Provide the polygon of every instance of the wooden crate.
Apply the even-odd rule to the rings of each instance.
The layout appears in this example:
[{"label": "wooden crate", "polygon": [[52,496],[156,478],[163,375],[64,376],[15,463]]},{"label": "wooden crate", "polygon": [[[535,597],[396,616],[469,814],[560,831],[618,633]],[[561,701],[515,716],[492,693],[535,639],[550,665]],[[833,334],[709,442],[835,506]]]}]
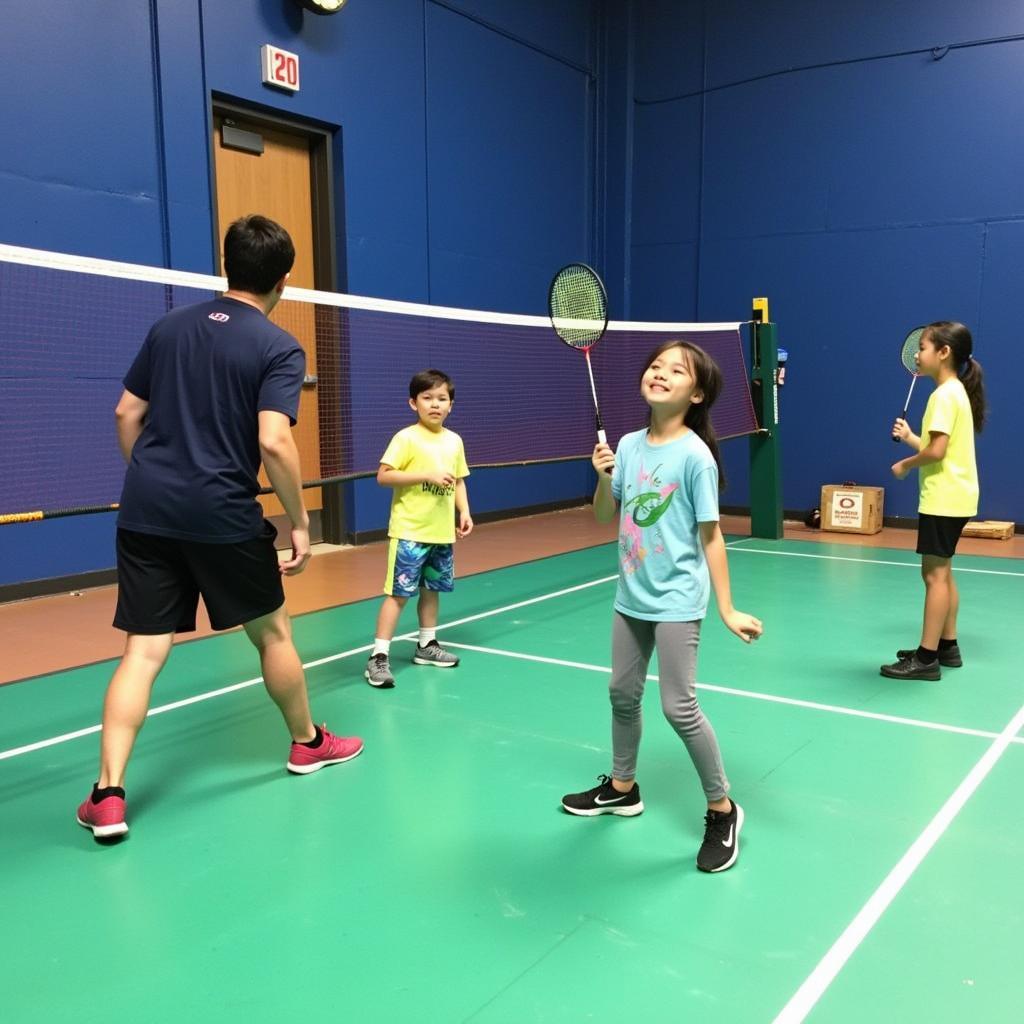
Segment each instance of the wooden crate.
[{"label": "wooden crate", "polygon": [[969,522],[964,529],[962,535],[966,537],[974,537],[1004,540],[1012,539],[1015,529],[1015,524],[1011,522],[982,520]]}]

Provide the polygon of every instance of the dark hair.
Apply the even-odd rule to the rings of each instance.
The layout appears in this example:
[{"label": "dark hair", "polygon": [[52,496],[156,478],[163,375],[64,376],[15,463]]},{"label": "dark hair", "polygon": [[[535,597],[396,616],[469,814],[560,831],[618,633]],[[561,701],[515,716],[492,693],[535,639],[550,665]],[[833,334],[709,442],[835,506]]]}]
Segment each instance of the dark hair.
[{"label": "dark hair", "polygon": [[409,388],[409,396],[413,401],[420,394],[444,383],[447,387],[450,399],[454,402],[455,396],[455,385],[451,378],[442,371],[435,369],[426,369],[415,374],[410,381]]},{"label": "dark hair", "polygon": [[282,277],[291,271],[295,258],[295,249],[288,232],[277,223],[261,215],[253,214],[235,220],[227,230],[224,241],[224,266],[229,288],[260,295],[267,295]]},{"label": "dark hair", "polygon": [[679,348],[689,354],[696,388],[704,396],[701,402],[691,404],[683,421],[708,447],[718,468],[719,489],[724,491],[726,480],[723,463],[710,415],[711,408],[721,391],[723,380],[720,368],[711,356],[701,348],[688,342],[677,340],[670,340],[663,343],[649,355],[639,376],[640,383],[652,364],[666,352],[674,348]]},{"label": "dark hair", "polygon": [[966,391],[971,407],[974,429],[979,433],[983,430],[987,412],[987,407],[984,391],[984,378],[981,365],[972,357],[973,342],[970,330],[963,323],[951,321],[939,321],[926,325],[923,337],[931,342],[934,348],[939,349],[947,345],[951,352],[954,368]]}]

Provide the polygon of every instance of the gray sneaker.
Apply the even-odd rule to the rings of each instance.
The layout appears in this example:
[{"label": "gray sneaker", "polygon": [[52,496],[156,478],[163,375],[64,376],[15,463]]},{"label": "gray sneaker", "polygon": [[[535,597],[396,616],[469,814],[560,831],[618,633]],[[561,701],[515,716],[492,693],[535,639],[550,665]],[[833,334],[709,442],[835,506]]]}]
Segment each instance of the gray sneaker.
[{"label": "gray sneaker", "polygon": [[389,658],[387,654],[375,654],[369,658],[364,675],[370,685],[377,688],[394,688],[394,679],[390,670]]},{"label": "gray sneaker", "polygon": [[436,639],[423,646],[417,645],[413,659],[413,663],[421,665],[429,665],[442,668],[449,668],[457,666],[460,661],[459,657],[445,650]]}]

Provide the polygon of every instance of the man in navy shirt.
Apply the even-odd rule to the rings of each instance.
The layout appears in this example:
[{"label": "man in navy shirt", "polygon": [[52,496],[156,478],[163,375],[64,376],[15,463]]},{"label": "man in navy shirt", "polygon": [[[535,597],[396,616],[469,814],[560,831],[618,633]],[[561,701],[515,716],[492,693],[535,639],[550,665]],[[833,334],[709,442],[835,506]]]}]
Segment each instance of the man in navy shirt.
[{"label": "man in navy shirt", "polygon": [[[234,222],[224,238],[224,262],[229,291],[213,301],[174,310],[153,326],[124,380],[125,389],[116,410],[119,444],[128,465],[118,519],[118,604],[113,625],[128,632],[125,653],[109,685],[104,704],[99,780],[78,810],[78,822],[102,839],[126,834],[124,776],[129,757],[148,710],[151,689],[170,652],[175,633],[194,630],[198,599],[201,594],[215,630],[242,626],[259,653],[265,686],[280,710],[293,739],[287,769],[302,775],[356,757],[363,750],[360,738],[336,736],[312,723],[303,669],[292,640],[281,577],[302,572],[310,556],[309,523],[302,496],[299,457],[290,429],[296,420],[306,358],[295,339],[266,318],[281,297],[294,261],[293,241],[279,224],[256,214]],[[291,523],[291,556],[280,564],[274,545],[276,530],[265,519],[256,498],[261,460]]]}]

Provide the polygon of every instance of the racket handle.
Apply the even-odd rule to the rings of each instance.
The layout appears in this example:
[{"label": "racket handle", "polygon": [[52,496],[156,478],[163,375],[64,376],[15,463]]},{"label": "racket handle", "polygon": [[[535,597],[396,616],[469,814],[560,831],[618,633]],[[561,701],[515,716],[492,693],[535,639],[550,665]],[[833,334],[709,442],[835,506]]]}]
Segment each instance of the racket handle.
[{"label": "racket handle", "polygon": [[[911,399],[918,375],[916,372],[912,377],[911,384],[907,396],[904,408],[900,417],[901,419],[906,420],[907,415],[909,408]],[[892,440],[898,444],[900,440],[896,435],[892,435]]]},{"label": "racket handle", "polygon": [[[905,420],[908,412],[909,407],[904,409],[899,418]],[[894,434],[891,435],[891,440],[896,443],[900,443],[900,438]]]},{"label": "racket handle", "polygon": [[[607,435],[599,420],[598,419],[597,435],[599,443],[607,445]],[[604,471],[609,475],[612,475],[613,469],[609,468]]]}]

